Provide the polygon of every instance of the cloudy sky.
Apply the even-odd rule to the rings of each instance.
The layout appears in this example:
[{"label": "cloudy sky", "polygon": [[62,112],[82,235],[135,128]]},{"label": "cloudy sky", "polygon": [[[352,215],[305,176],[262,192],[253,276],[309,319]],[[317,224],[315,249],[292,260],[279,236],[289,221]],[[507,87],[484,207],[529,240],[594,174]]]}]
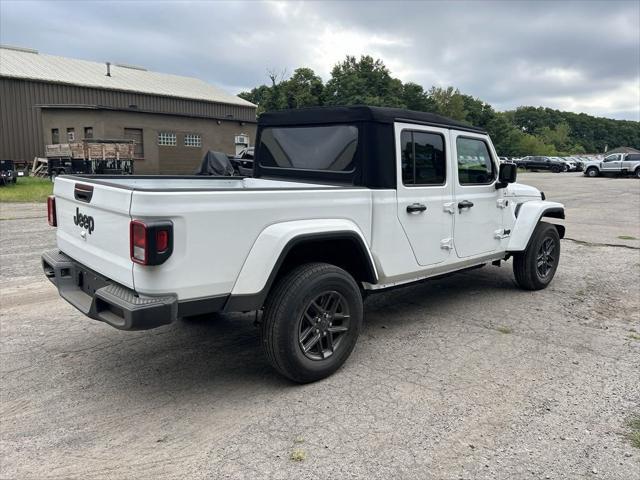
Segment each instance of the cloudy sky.
[{"label": "cloudy sky", "polygon": [[614,118],[640,120],[640,1],[521,1],[329,2],[172,2],[168,1],[90,2],[38,2],[4,0],[0,2],[0,43],[34,48],[43,53],[100,61],[140,65],[152,70],[198,77],[235,93],[266,82],[266,70],[291,71],[300,66],[310,66],[326,81],[333,65],[348,55],[368,54],[382,59],[396,77],[428,87],[452,85],[503,110],[522,105],[544,106]]}]

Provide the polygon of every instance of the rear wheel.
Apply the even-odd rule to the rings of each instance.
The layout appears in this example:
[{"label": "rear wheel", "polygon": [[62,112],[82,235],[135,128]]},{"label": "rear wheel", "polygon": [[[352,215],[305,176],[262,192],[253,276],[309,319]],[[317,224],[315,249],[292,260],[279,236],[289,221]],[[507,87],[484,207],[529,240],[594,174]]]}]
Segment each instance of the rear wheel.
[{"label": "rear wheel", "polygon": [[586,175],[590,177],[597,177],[599,174],[599,172],[597,168],[593,167],[589,167],[586,171]]},{"label": "rear wheel", "polygon": [[520,287],[526,290],[538,290],[546,288],[552,280],[558,267],[560,256],[560,238],[557,230],[554,225],[544,222],[539,222],[534,231],[528,246],[525,251],[513,254],[513,268],[516,281]]},{"label": "rear wheel", "polygon": [[638,167],[634,172],[634,174],[636,178],[640,178],[640,167]]},{"label": "rear wheel", "polygon": [[327,377],[336,371],[346,360],[353,350],[361,328],[363,313],[362,298],[358,284],[349,273],[333,265],[322,263],[309,263],[296,268],[280,280],[274,288],[266,301],[261,329],[263,346],[269,362],[281,374],[298,383],[308,383]]}]

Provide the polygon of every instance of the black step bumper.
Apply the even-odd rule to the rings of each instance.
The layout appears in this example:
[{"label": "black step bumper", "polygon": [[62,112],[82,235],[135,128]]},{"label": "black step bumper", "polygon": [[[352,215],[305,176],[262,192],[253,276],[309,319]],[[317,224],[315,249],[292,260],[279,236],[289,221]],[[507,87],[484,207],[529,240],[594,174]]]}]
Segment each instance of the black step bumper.
[{"label": "black step bumper", "polygon": [[42,254],[42,265],[46,276],[58,289],[60,296],[90,318],[102,321],[120,330],[141,330],[153,328],[171,323],[178,318],[178,302],[176,296],[149,297],[140,295],[130,289],[111,281],[74,260],[55,248]]}]

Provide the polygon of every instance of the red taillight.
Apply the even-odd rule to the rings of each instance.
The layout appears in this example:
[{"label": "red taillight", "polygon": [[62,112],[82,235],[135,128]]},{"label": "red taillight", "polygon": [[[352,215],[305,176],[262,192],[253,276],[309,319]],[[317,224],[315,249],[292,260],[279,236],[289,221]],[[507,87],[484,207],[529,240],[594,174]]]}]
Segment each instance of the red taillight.
[{"label": "red taillight", "polygon": [[56,227],[57,225],[56,207],[55,196],[52,195],[47,198],[47,212],[48,222],[50,226]]},{"label": "red taillight", "polygon": [[131,260],[137,263],[145,265],[147,262],[147,232],[146,225],[143,223],[135,220],[130,222],[130,250]]},{"label": "red taillight", "polygon": [[171,256],[173,247],[173,225],[170,221],[166,221],[146,223],[138,220],[134,220],[130,222],[130,256],[132,261],[142,265],[160,265]]},{"label": "red taillight", "polygon": [[165,252],[168,248],[169,244],[169,230],[158,230],[156,233],[156,249],[157,253],[161,253]]}]

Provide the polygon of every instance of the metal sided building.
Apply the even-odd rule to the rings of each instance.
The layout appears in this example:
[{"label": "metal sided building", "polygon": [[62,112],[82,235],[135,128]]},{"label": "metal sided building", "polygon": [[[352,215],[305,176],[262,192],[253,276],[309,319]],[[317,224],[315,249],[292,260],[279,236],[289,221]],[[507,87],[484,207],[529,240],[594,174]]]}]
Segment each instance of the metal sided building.
[{"label": "metal sided building", "polygon": [[207,150],[215,150],[235,154],[235,137],[244,134],[253,142],[256,128],[256,106],[251,103],[198,79],[148,71],[140,67],[87,61],[41,54],[34,50],[12,47],[0,47],[0,159],[28,162],[43,156],[45,144],[68,143],[88,138],[103,139],[132,139],[136,141],[135,173],[164,174],[194,173]]}]

